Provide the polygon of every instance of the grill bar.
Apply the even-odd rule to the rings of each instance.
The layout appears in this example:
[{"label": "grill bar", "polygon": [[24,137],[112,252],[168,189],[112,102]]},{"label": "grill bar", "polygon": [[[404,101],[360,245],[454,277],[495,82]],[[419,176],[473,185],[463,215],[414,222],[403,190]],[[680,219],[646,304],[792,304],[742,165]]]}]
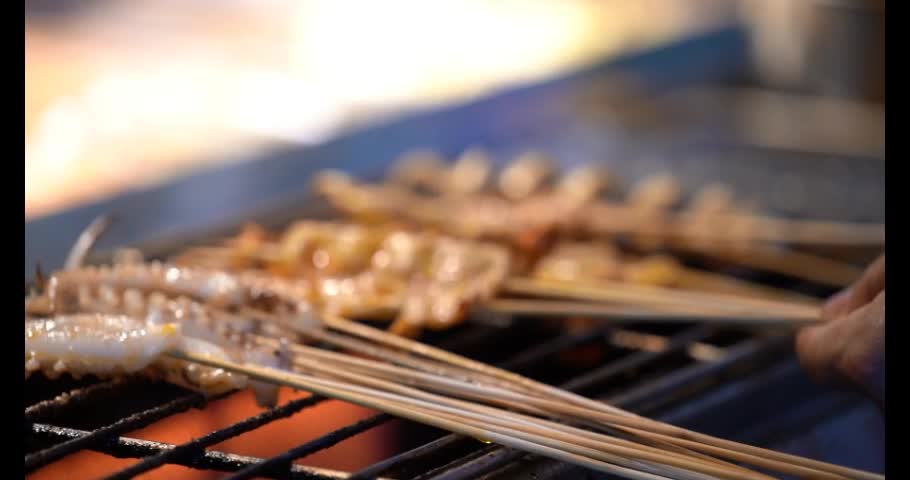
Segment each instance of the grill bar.
[{"label": "grill bar", "polygon": [[347,480],[365,480],[374,478],[381,474],[386,472],[398,465],[405,463],[417,461],[425,457],[444,449],[451,447],[465,438],[457,435],[445,435],[437,439],[413,449],[383,460],[352,474]]},{"label": "grill bar", "polygon": [[519,353],[506,361],[499,364],[499,367],[508,370],[518,370],[534,364],[543,360],[550,356],[575,346],[609,334],[613,329],[611,326],[594,328],[583,332],[560,336],[551,341],[543,343],[538,346],[527,349]]},{"label": "grill bar", "polygon": [[85,448],[124,432],[141,428],[161,419],[187,410],[191,408],[205,406],[206,398],[201,394],[193,393],[153,408],[126,417],[109,425],[95,430],[83,436],[69,440],[46,449],[25,456],[25,469],[27,473],[77,451]]},{"label": "grill bar", "polygon": [[436,472],[432,476],[428,476],[423,480],[451,480],[476,478],[484,474],[495,470],[524,456],[524,452],[502,447],[494,447],[480,457],[466,459],[460,459],[448,465]]},{"label": "grill bar", "polygon": [[288,417],[304,409],[315,405],[327,399],[315,395],[305,398],[291,401],[281,406],[241,421],[165,451],[159,453],[109,476],[108,480],[133,478],[138,475],[168,463],[176,463],[181,460],[205,455],[205,448],[255,429],[270,422]]},{"label": "grill bar", "polygon": [[703,327],[695,327],[684,331],[672,337],[663,350],[659,351],[640,351],[579,376],[561,385],[561,388],[572,391],[578,391],[602,383],[628,371],[642,366],[683,350],[689,345],[695,342],[705,340],[714,330]]},{"label": "grill bar", "polygon": [[267,475],[272,476],[283,475],[289,471],[294,460],[331,447],[345,440],[363,432],[392,420],[393,416],[385,414],[378,414],[329,433],[257,464],[249,466],[226,478],[225,480],[240,480],[252,478],[258,475]]},{"label": "grill bar", "polygon": [[432,478],[437,478],[438,475],[450,469],[453,465],[464,464],[472,464],[478,461],[482,461],[495,453],[498,447],[492,446],[488,446],[477,450],[451,462],[418,476],[413,480],[426,480]]},{"label": "grill bar", "polygon": [[96,399],[117,394],[134,382],[126,378],[92,384],[83,388],[78,388],[59,395],[52,399],[41,401],[25,408],[25,417],[29,420],[34,421],[59,415],[68,409],[78,405],[90,399]]},{"label": "grill bar", "polygon": [[[633,405],[646,403],[649,398],[656,399],[668,396],[671,392],[687,385],[693,385],[698,381],[729,369],[741,360],[759,355],[767,354],[769,342],[757,339],[750,340],[728,350],[727,354],[722,361],[710,363],[699,363],[663,376],[651,382],[646,383],[635,389],[604,399],[608,403],[622,405]],[[784,338],[772,339],[772,347],[782,348]]]},{"label": "grill bar", "polygon": [[[172,450],[176,445],[126,437],[115,437],[102,440],[100,444],[88,446],[90,449],[119,458],[138,458],[151,456]],[[174,464],[197,469],[231,472],[262,462],[262,458],[244,456],[215,451],[204,451],[199,455],[186,458],[179,456],[174,460]],[[56,442],[61,438],[74,439],[90,434],[89,431],[54,426],[45,424],[35,424],[32,433],[37,441]],[[335,480],[347,477],[343,473],[309,467],[293,465],[290,476],[291,480]]]}]

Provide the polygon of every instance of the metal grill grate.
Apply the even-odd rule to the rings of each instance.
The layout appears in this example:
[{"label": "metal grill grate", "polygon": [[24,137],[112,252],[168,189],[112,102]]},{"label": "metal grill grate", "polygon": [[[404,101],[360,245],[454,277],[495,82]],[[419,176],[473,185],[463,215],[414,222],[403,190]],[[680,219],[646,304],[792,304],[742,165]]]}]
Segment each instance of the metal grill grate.
[{"label": "metal grill grate", "polygon": [[[25,459],[27,473],[76,451],[87,449],[122,458],[143,459],[107,478],[129,479],[166,464],[236,473],[228,478],[338,478],[339,473],[301,467],[292,462],[392,420],[387,414],[376,415],[325,434],[269,459],[242,457],[206,448],[277,420],[294,415],[308,415],[307,409],[326,400],[316,396],[292,401],[180,445],[169,445],[120,435],[192,408],[203,408],[212,400],[171,387],[128,380],[98,383],[77,388],[55,398],[26,406],[26,428],[30,452]],[[737,370],[760,370],[780,357],[782,341],[741,335],[733,342],[713,330],[701,327],[678,327],[666,334],[666,348],[660,351],[619,350],[609,343],[615,329],[601,326],[536,342],[551,330],[529,327],[533,324],[520,320],[507,327],[469,326],[447,335],[439,345],[482,360],[486,347],[512,338],[517,347],[499,365],[513,371],[543,377],[557,375],[550,366],[556,364],[563,376],[555,382],[570,390],[589,392],[616,405],[639,413],[654,414],[691,401],[703,390],[717,386],[719,380]],[[351,478],[475,478],[521,459],[525,454],[456,435],[446,435],[414,447],[354,473]],[[118,419],[101,420],[95,429],[79,429],[60,426],[100,398],[121,396],[125,391],[153,391],[170,390],[157,404]],[[598,368],[589,369],[587,363],[568,369],[558,358],[593,349],[595,356],[607,352],[614,358]],[[726,354],[714,361],[694,359],[686,347],[698,342],[711,345],[713,340]]]},{"label": "metal grill grate", "polygon": [[[699,326],[642,324],[626,330],[591,323],[568,333],[555,321],[517,317],[492,319],[479,318],[450,331],[428,334],[424,342],[482,361],[654,418],[696,407],[704,396],[736,379],[753,378],[787,360],[788,339]],[[129,432],[193,408],[204,408],[214,400],[172,386],[133,380],[93,383],[89,381],[49,381],[34,377],[27,382],[25,413],[28,451],[24,464],[28,473],[77,451],[90,450],[116,457],[142,459],[107,478],[130,479],[168,464],[234,474],[227,478],[293,478],[322,479],[347,477],[348,473],[305,467],[294,462],[394,420],[392,416],[378,415],[342,427],[267,458],[257,458],[210,450],[220,443],[287,417],[313,415],[308,409],[327,400],[314,396],[292,401],[181,444],[174,445],[123,436]],[[402,420],[402,447],[399,453],[349,475],[354,478],[468,479],[501,472],[511,477],[563,475],[572,467]],[[263,225],[275,228],[295,218],[327,218],[324,206],[312,201],[304,209],[281,209],[257,218]],[[185,246],[224,237],[220,229],[212,235],[175,239],[142,249],[151,257],[160,259]],[[752,272],[736,272],[757,281],[805,293],[828,294],[825,289]],[[662,348],[642,348],[647,344],[616,340],[644,334],[661,339]],[[103,412],[92,412],[90,406],[106,399],[114,399],[119,407]],[[576,479],[582,473],[573,469],[571,476]],[[696,347],[712,355],[699,355]]]}]

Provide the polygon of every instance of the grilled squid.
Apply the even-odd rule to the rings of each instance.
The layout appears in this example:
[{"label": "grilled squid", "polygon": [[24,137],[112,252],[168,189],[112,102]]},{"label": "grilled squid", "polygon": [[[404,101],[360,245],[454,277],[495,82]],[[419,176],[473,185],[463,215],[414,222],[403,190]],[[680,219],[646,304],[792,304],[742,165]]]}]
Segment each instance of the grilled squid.
[{"label": "grilled squid", "polygon": [[389,174],[389,178],[392,182],[409,188],[420,189],[427,189],[437,192],[440,188],[439,182],[445,169],[445,162],[436,152],[425,150],[418,150],[403,155],[393,166]]},{"label": "grilled squid", "polygon": [[[30,299],[33,308],[50,307],[54,313],[64,313],[78,311],[80,299],[94,291],[115,293],[119,291],[157,292],[168,297],[187,297],[215,308],[228,309],[249,308],[267,310],[273,313],[295,313],[309,310],[311,290],[306,283],[289,281],[255,272],[233,273],[212,269],[183,267],[157,262],[145,264],[129,264],[95,267],[87,267],[57,272],[47,281],[47,290],[43,297]],[[26,310],[30,310],[29,299]]]},{"label": "grilled squid", "polygon": [[605,167],[594,165],[582,165],[571,170],[561,177],[555,189],[555,193],[558,198],[565,198],[569,203],[580,205],[596,200],[601,193],[609,188],[611,179],[609,173]]},{"label": "grilled squid", "polygon": [[465,151],[445,174],[445,181],[441,193],[453,195],[464,195],[476,193],[482,191],[487,184],[491,175],[492,168],[490,158],[486,152],[476,147]]},{"label": "grilled squid", "polygon": [[540,189],[552,174],[552,160],[540,152],[527,152],[516,159],[501,172],[499,179],[499,189],[506,198],[515,201],[525,198]]},{"label": "grilled squid", "polygon": [[[421,327],[441,328],[454,325],[463,318],[469,304],[493,296],[509,272],[510,256],[506,249],[491,244],[461,240],[428,232],[414,232],[386,227],[373,227],[346,223],[303,221],[291,225],[283,234],[258,241],[256,248],[248,249],[250,242],[233,239],[223,246],[184,251],[174,261],[178,268],[197,269],[196,265],[220,266],[243,283],[266,272],[277,276],[267,288],[271,295],[286,299],[297,297],[305,300],[314,311],[344,316],[383,318],[397,316],[396,326],[411,325],[408,329],[393,328],[405,332]],[[297,308],[298,314],[306,309],[302,303]],[[282,293],[290,288],[298,291]]]},{"label": "grilled squid", "polygon": [[585,243],[577,242],[565,242],[556,246],[553,251],[538,261],[532,273],[535,277],[546,280],[589,283],[606,280],[627,282],[634,284],[669,287],[677,285],[681,278],[683,268],[674,258],[663,255],[651,255],[636,259],[624,258],[618,250],[608,243],[598,242]]},{"label": "grilled squid", "polygon": [[77,314],[25,320],[25,371],[27,379],[33,373],[40,372],[52,379],[66,372],[77,378],[84,375],[107,377],[142,372],[178,385],[212,394],[217,394],[246,386],[246,378],[222,370],[209,368],[164,357],[167,352],[177,350],[197,352],[224,359],[229,358],[226,352],[216,345],[201,340],[182,336],[179,324],[167,323],[155,325],[124,315],[88,314]]},{"label": "grilled squid", "polygon": [[[76,352],[84,346],[90,360],[93,346],[107,344],[111,338],[133,339],[112,350],[111,373],[128,373],[143,369],[143,359],[153,358],[157,347],[172,329],[180,328],[180,347],[206,352],[217,357],[275,368],[287,368],[288,362],[279,352],[265,351],[246,340],[248,333],[296,341],[296,328],[316,325],[314,317],[309,314],[308,289],[296,283],[252,273],[242,275],[201,268],[182,268],[155,262],[148,264],[130,262],[111,266],[77,268],[56,272],[47,282],[45,293],[26,298],[26,314],[37,318],[27,319],[27,331],[41,339],[40,332],[47,327],[56,327],[50,338],[63,342],[72,341]],[[218,370],[161,358],[146,372],[170,382],[209,393],[216,393],[247,385]],[[277,400],[277,387],[250,381],[258,402],[264,406],[272,406]],[[94,364],[84,365],[77,361],[72,368],[65,366],[72,360],[67,358],[56,368],[78,375],[88,373],[105,374],[105,367]],[[294,326],[261,321],[240,314],[249,311],[279,314],[296,322]],[[54,375],[55,369],[49,369],[46,358],[52,358],[54,350],[45,343],[35,353],[50,352],[50,356],[34,355],[45,374]],[[146,338],[152,348],[148,355],[136,355]],[[116,361],[117,355],[140,362],[135,365]],[[172,348],[173,343],[160,348]]]}]

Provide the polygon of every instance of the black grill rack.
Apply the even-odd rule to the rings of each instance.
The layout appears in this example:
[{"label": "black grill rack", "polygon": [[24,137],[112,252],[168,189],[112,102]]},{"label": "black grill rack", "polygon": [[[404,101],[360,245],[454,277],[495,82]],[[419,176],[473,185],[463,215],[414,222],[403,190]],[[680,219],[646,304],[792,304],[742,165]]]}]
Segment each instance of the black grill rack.
[{"label": "black grill rack", "polygon": [[[176,464],[202,469],[235,472],[230,478],[338,478],[337,474],[291,465],[291,461],[332,446],[369,429],[391,421],[393,416],[379,414],[328,433],[268,459],[252,458],[205,450],[210,446],[290,415],[307,415],[307,408],[327,400],[317,396],[294,400],[181,445],[169,445],[120,435],[192,408],[204,408],[208,401],[201,395],[166,386],[132,380],[93,383],[47,401],[36,403],[26,408],[26,431],[31,452],[25,458],[26,471],[31,470],[78,451],[89,449],[122,458],[139,458],[143,460],[109,478],[130,478],[165,464]],[[726,347],[723,359],[704,362],[693,359],[685,349],[696,342],[708,342],[719,336],[709,328],[689,327],[667,334],[667,346],[662,351],[626,351],[600,367],[562,382],[563,386],[575,391],[596,390],[612,383],[629,387],[612,386],[615,392],[606,398],[611,403],[641,413],[656,412],[698,396],[698,391],[717,384],[739,370],[760,368],[783,351],[781,340],[745,337]],[[382,461],[354,474],[355,478],[372,478],[389,474],[394,478],[472,478],[526,457],[520,452],[481,443],[458,435],[447,435]],[[519,349],[500,365],[513,371],[530,372],[557,355],[578,347],[604,342],[613,328],[599,327],[584,332],[559,336],[535,346]],[[135,412],[117,419],[96,419],[100,426],[87,430],[61,426],[79,410],[108,398],[121,398],[128,390],[158,397],[152,406],[141,405]],[[510,331],[495,327],[478,326],[467,328],[441,345],[456,344],[467,338],[475,346],[498,342]],[[646,381],[629,378],[633,372],[640,373]]]}]

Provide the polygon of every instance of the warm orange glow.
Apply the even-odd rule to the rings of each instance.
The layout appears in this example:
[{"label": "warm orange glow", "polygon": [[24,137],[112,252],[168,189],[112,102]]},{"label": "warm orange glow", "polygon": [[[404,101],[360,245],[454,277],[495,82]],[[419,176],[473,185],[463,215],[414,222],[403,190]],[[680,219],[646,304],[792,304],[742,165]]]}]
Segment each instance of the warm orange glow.
[{"label": "warm orange glow", "polygon": [[459,101],[512,85],[565,71],[598,58],[659,43],[712,19],[696,2],[578,0],[534,2],[472,0],[355,2],[351,0],[306,1],[232,2],[224,9],[196,8],[174,1],[116,3],[67,27],[26,26],[26,217],[31,217],[131,188],[154,184],[205,165],[224,162],[275,141],[319,142],[351,125],[420,106]]},{"label": "warm orange glow", "polygon": [[[336,429],[370,416],[376,412],[337,401],[327,401],[298,413],[292,417],[274,422],[209,448],[235,454],[262,457],[273,456]],[[251,392],[245,392],[211,404],[204,411],[194,410],[170,417],[143,429],[125,434],[125,436],[175,444],[182,443],[262,412],[256,405]],[[304,465],[342,471],[354,471],[397,453],[396,424],[388,423],[358,435],[335,446],[302,459],[297,462]],[[138,461],[134,459],[119,459],[92,452],[83,452],[54,463],[29,476],[29,480],[48,480],[64,478],[78,471],[80,478],[97,478],[126,467]],[[168,479],[205,480],[219,478],[224,475],[176,466],[166,466],[152,471],[140,477],[147,480]],[[308,395],[283,389],[280,395],[280,404]]]}]

